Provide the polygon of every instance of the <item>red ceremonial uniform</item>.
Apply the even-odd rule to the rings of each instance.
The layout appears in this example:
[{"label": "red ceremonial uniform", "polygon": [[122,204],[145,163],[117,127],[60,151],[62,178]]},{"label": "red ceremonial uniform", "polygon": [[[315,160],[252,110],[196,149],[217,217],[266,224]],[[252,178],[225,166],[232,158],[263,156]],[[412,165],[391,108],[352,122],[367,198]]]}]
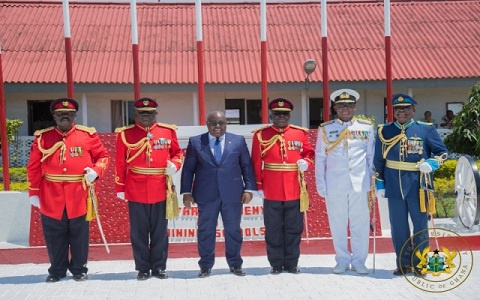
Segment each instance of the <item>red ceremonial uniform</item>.
[{"label": "red ceremonial uniform", "polygon": [[176,167],[178,171],[182,164],[183,152],[179,145],[175,130],[177,126],[160,123],[154,123],[151,127],[145,128],[137,124],[117,129],[116,158],[116,174],[115,178],[116,186],[116,192],[124,192],[127,200],[140,203],[151,204],[166,201],[167,186],[165,174],[159,174],[159,172],[163,172],[167,165],[167,160],[170,160]]},{"label": "red ceremonial uniform", "polygon": [[308,164],[309,168],[313,165],[313,161],[315,153],[308,139],[307,133],[307,129],[293,125],[289,125],[284,128],[278,128],[272,125],[260,129],[256,131],[253,137],[252,148],[252,160],[257,181],[257,190],[263,190],[266,200],[289,201],[300,199],[300,186],[298,178],[298,172],[295,170],[274,170],[267,168],[268,164],[274,164],[295,165],[299,159],[304,159]]},{"label": "red ceremonial uniform", "polygon": [[94,128],[79,125],[75,125],[67,132],[63,133],[56,126],[35,132],[35,138],[31,147],[30,159],[27,165],[27,171],[29,191],[29,196],[39,196],[40,202],[40,212],[49,217],[60,220],[65,209],[69,220],[87,214],[87,191],[85,181],[82,182],[86,167],[91,167],[100,177],[105,171],[109,162],[109,155]]}]

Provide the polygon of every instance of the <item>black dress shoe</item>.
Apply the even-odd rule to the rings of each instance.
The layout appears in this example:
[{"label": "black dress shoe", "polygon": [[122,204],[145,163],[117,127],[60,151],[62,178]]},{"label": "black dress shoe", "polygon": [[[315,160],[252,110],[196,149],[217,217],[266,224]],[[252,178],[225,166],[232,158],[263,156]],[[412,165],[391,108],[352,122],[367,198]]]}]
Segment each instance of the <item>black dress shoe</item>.
[{"label": "black dress shoe", "polygon": [[239,268],[231,267],[230,270],[234,275],[239,276],[245,276],[246,274],[246,273],[240,266]]},{"label": "black dress shoe", "polygon": [[88,279],[88,275],[85,273],[78,273],[80,274],[75,274],[73,275],[73,279],[76,281],[86,281]]},{"label": "black dress shoe", "polygon": [[403,266],[405,267],[395,269],[393,273],[394,276],[399,276],[407,274],[412,272],[412,268],[408,266]]},{"label": "black dress shoe", "polygon": [[148,271],[147,272],[139,271],[137,275],[137,280],[146,280],[148,279],[150,275]]},{"label": "black dress shoe", "polygon": [[64,278],[67,276],[65,275],[57,275],[51,274],[47,276],[46,281],[48,283],[52,283],[60,281],[60,279]]},{"label": "black dress shoe", "polygon": [[426,277],[426,274],[422,273],[422,269],[418,268],[415,268],[413,271],[414,275],[417,277]]},{"label": "black dress shoe", "polygon": [[204,278],[209,277],[211,272],[211,268],[201,268],[198,274],[199,279],[200,278]]},{"label": "black dress shoe", "polygon": [[278,274],[282,273],[282,269],[284,268],[280,267],[272,267],[270,271],[270,274],[274,275],[278,275]]},{"label": "black dress shoe", "polygon": [[156,271],[152,271],[152,276],[153,276],[159,279],[167,279],[168,277],[168,275],[165,270],[154,270]]},{"label": "black dress shoe", "polygon": [[299,268],[295,266],[296,267],[285,267],[285,269],[289,272],[287,273],[298,274],[301,272]]}]

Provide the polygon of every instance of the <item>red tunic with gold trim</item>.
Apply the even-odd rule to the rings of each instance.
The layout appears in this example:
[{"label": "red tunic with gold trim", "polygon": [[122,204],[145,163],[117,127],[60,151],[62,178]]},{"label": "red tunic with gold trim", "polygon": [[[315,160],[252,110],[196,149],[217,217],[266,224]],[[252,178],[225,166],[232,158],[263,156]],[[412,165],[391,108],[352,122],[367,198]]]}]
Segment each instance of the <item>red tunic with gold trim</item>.
[{"label": "red tunic with gold trim", "polygon": [[141,203],[152,204],[166,200],[167,187],[166,178],[164,172],[167,165],[167,160],[170,160],[179,170],[182,164],[183,158],[183,152],[179,145],[176,133],[176,126],[160,123],[155,123],[148,128],[143,127],[137,124],[117,129],[115,181],[116,185],[116,192],[124,192],[127,200]]},{"label": "red tunic with gold trim", "polygon": [[[308,129],[292,125],[290,125],[282,129],[272,125],[258,130],[254,133],[252,144],[252,160],[257,181],[257,190],[263,190],[266,199],[270,200],[285,201],[290,201],[300,199],[300,186],[296,166],[296,162],[300,159],[306,160],[310,169],[312,167],[315,153],[308,139],[307,133]],[[282,166],[296,168],[292,170],[281,170]],[[267,167],[271,165],[278,166],[277,170],[273,170]]]},{"label": "red tunic with gold trim", "polygon": [[89,167],[96,171],[99,177],[103,175],[109,163],[109,155],[94,128],[76,125],[69,131],[64,133],[56,127],[52,127],[34,132],[35,138],[31,147],[30,157],[27,167],[27,173],[29,189],[29,196],[39,196],[40,202],[40,213],[60,221],[65,207],[69,220],[86,214],[87,210],[86,200],[87,192],[85,181],[82,181],[85,173],[84,168]]}]

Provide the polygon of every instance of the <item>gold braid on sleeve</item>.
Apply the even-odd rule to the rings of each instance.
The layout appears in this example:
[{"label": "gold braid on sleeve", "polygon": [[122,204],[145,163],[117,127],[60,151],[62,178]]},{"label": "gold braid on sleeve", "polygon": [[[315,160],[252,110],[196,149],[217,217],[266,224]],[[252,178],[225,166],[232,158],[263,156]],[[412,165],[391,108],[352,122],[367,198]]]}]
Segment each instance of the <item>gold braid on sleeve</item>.
[{"label": "gold braid on sleeve", "polygon": [[[127,157],[126,162],[129,163],[141,154],[143,150],[146,150],[146,154],[147,164],[150,165],[150,157],[152,150],[151,144],[149,142],[149,138],[147,137],[143,138],[136,143],[135,144],[131,144],[126,141],[125,133],[123,130],[121,133],[121,137],[123,142],[128,148]],[[134,155],[130,157],[130,152],[135,150],[139,151]]]},{"label": "gold braid on sleeve", "polygon": [[348,139],[350,135],[350,130],[349,132],[348,127],[344,128],[337,139],[333,142],[329,142],[327,139],[325,129],[326,128],[322,127],[322,136],[323,140],[327,146],[326,154],[328,154],[334,150],[342,141],[346,143],[347,143],[347,139]]},{"label": "gold braid on sleeve", "polygon": [[439,161],[440,166],[443,165],[444,161],[448,158],[448,153],[444,153],[439,156],[435,156],[434,158],[437,159],[438,163]]},{"label": "gold braid on sleeve", "polygon": [[37,141],[38,148],[43,155],[41,161],[42,162],[45,160],[54,153],[60,148],[60,160],[59,164],[61,164],[65,158],[66,144],[62,141],[60,141],[56,143],[49,149],[44,149],[41,145],[41,140],[42,136],[40,135]]},{"label": "gold braid on sleeve", "polygon": [[286,156],[286,151],[285,142],[284,138],[280,135],[277,134],[272,137],[268,140],[263,140],[261,134],[261,130],[258,134],[258,138],[259,142],[260,145],[263,150],[261,152],[261,157],[263,157],[267,151],[273,147],[277,141],[280,141],[280,147],[281,157]]},{"label": "gold braid on sleeve", "polygon": [[403,128],[401,134],[397,135],[390,139],[386,139],[384,138],[382,133],[383,127],[378,128],[378,136],[380,139],[382,143],[382,155],[385,160],[388,153],[394,145],[401,141],[401,147],[400,151],[403,156],[403,143],[404,145],[407,140],[407,135],[406,137],[405,133]]}]

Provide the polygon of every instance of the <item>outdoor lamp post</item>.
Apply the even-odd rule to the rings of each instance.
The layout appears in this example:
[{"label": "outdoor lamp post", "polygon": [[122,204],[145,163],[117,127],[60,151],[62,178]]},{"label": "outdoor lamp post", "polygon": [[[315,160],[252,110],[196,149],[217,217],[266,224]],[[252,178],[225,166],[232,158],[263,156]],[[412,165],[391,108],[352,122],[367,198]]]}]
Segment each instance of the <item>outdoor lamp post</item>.
[{"label": "outdoor lamp post", "polygon": [[314,59],[308,59],[304,62],[303,69],[304,67],[304,71],[307,75],[305,79],[305,89],[308,90],[309,88],[309,82],[310,84],[309,76],[312,72],[313,73],[316,67],[317,63]]}]

